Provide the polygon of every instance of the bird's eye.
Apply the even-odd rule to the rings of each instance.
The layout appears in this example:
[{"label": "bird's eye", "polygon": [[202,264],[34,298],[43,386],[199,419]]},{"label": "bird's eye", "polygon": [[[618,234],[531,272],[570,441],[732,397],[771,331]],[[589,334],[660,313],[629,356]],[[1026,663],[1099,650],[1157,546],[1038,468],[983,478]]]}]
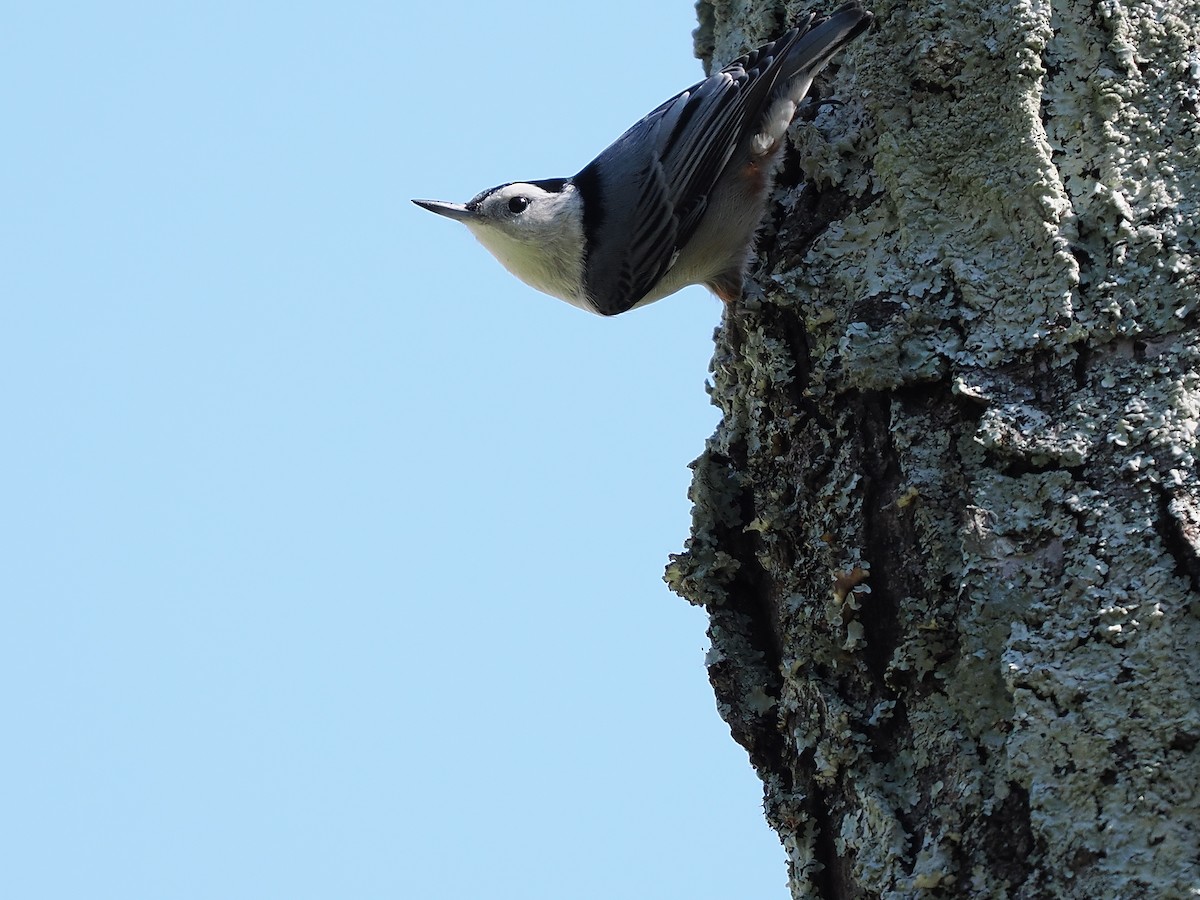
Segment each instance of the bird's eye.
[{"label": "bird's eye", "polygon": [[518,214],[524,211],[529,205],[529,199],[523,196],[514,196],[508,202],[508,211],[513,214]]}]

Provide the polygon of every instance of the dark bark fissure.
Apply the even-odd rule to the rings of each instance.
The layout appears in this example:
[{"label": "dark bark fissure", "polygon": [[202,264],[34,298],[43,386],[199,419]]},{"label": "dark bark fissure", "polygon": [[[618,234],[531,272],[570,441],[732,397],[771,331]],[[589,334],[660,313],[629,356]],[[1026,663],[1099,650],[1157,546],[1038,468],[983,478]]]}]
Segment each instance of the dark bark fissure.
[{"label": "dark bark fissure", "polygon": [[1200,517],[1195,517],[1194,508],[1190,509],[1191,504],[1185,504],[1165,486],[1160,484],[1156,488],[1158,502],[1154,524],[1155,530],[1168,553],[1174,561],[1176,574],[1188,578],[1193,591],[1200,591]]},{"label": "dark bark fissure", "polygon": [[809,795],[808,812],[816,827],[816,849],[818,858],[822,861],[821,871],[814,877],[820,896],[829,900],[874,900],[878,895],[866,893],[855,886],[851,865],[851,859],[838,851],[834,838],[836,818],[830,796],[820,787],[814,786]]},{"label": "dark bark fissure", "polygon": [[[715,538],[741,563],[727,587],[725,605],[710,608],[709,634],[715,646],[729,645],[731,634],[740,637],[751,652],[734,659],[722,659],[709,666],[710,681],[719,700],[728,713],[726,717],[734,739],[746,749],[755,768],[764,778],[771,774],[779,776],[787,789],[791,788],[791,772],[781,761],[785,753],[773,713],[760,713],[743,703],[742,698],[755,695],[759,689],[769,697],[778,698],[781,686],[779,630],[776,625],[777,614],[771,594],[771,587],[757,561],[757,536],[744,528],[753,515],[754,503],[750,491],[742,491],[737,502],[742,517],[722,528],[715,529]],[[745,468],[744,448],[734,447],[732,460],[711,454],[711,464]],[[747,660],[757,657],[756,665],[747,665]]]},{"label": "dark bark fissure", "polygon": [[1030,872],[1030,859],[1034,851],[1035,843],[1030,823],[1029,792],[1021,785],[1011,782],[1007,785],[1009,793],[991,813],[980,817],[977,841],[990,865],[1013,888],[1019,888],[1028,879]]},{"label": "dark bark fissure", "polygon": [[900,584],[909,560],[917,559],[913,528],[904,528],[896,515],[894,502],[900,482],[900,470],[891,438],[891,405],[888,397],[872,392],[861,396],[856,404],[856,417],[860,423],[864,533],[867,548],[866,557],[870,562],[871,613],[861,618],[866,640],[863,657],[875,681],[882,689],[893,651],[900,639],[899,612],[903,590]]}]

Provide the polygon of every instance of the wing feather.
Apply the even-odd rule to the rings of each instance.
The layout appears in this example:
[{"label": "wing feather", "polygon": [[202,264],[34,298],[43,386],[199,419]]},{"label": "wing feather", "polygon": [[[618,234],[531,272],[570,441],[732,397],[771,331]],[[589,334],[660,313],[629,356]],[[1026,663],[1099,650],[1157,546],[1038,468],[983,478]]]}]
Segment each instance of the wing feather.
[{"label": "wing feather", "polygon": [[585,232],[588,240],[587,283],[592,302],[602,314],[611,315],[630,309],[668,272],[678,250],[692,236],[706,209],[707,193],[745,136],[747,117],[761,114],[779,73],[778,65],[801,32],[794,30],[663,103],[635,125],[572,180],[581,187],[591,181],[593,188],[584,195],[603,198],[603,210],[585,208]]},{"label": "wing feather", "polygon": [[659,282],[698,227],[707,208],[708,193],[739,148],[753,137],[778,85],[787,82],[799,72],[819,70],[838,49],[868,26],[871,17],[852,1],[812,28],[812,15],[777,40],[764,45],[663,103],[631,128],[571,180],[585,197],[584,228],[586,241],[585,284],[590,301],[599,313],[610,316],[631,308]]}]

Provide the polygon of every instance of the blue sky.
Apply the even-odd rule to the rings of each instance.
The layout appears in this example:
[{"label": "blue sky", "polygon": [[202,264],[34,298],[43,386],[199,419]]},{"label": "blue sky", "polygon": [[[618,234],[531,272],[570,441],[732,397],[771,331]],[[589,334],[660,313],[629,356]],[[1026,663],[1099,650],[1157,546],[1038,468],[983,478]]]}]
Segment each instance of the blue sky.
[{"label": "blue sky", "polygon": [[461,227],[411,206],[409,197],[461,200],[502,181],[573,174],[638,117],[703,74],[691,54],[691,2],[620,3],[34,4],[8,10],[0,40],[0,80],[7,130],[0,186],[0,364],[5,422],[0,489],[0,695],[6,722],[0,781],[0,896],[19,898],[705,898],[785,898],[783,851],[762,820],[759,783],[717,714],[703,664],[705,619],[661,584],[662,566],[688,535],[687,467],[718,420],[703,390],[720,303],[697,287],[613,321],[590,316],[517,283]]}]

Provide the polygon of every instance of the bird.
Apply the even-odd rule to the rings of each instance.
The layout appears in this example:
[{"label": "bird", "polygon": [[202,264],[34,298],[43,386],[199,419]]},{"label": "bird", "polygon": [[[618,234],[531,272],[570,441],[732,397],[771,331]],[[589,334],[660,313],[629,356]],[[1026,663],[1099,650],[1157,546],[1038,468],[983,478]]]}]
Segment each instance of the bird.
[{"label": "bird", "polygon": [[857,2],[849,2],[819,20],[811,12],[787,32],[669,99],[642,118],[573,177],[510,182],[482,191],[465,204],[415,199],[417,206],[462,223],[511,273],[531,287],[595,314],[612,316],[647,305],[692,284],[703,284],[728,305],[742,299],[745,276],[788,128],[815,77],[836,54],[868,28],[874,17]]}]

